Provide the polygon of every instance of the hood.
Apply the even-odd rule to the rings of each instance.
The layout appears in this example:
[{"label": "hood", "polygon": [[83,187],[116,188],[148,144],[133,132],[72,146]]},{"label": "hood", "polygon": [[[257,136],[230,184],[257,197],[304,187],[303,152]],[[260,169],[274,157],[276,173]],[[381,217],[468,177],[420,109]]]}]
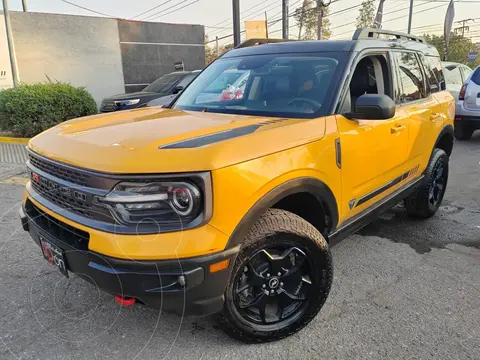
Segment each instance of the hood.
[{"label": "hood", "polygon": [[193,112],[153,107],[96,115],[64,122],[31,139],[28,146],[31,150],[52,159],[79,167],[109,173],[161,173],[203,171],[213,170],[260,157],[322,138],[325,133],[325,118],[315,119],[294,119]]},{"label": "hood", "polygon": [[162,95],[154,92],[145,92],[141,91],[139,92],[129,93],[114,95],[110,97],[104,99],[104,101],[117,101],[121,100],[140,99],[145,99],[148,101],[154,98],[160,97]]}]

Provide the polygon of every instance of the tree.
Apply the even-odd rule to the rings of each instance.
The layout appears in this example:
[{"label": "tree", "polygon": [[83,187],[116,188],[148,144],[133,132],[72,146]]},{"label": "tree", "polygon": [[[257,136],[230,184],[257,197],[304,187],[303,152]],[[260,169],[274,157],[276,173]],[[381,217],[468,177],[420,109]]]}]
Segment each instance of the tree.
[{"label": "tree", "polygon": [[[210,64],[213,61],[217,58],[216,46],[215,42],[209,44],[209,40],[207,36],[205,36],[205,55],[206,65]],[[233,44],[228,44],[219,47],[219,56],[226,52],[234,47]]]},{"label": "tree", "polygon": [[[466,64],[473,68],[480,64],[480,57],[477,57],[474,63],[468,61],[468,52],[475,51],[476,45],[468,37],[464,37],[460,34],[453,34],[452,32],[449,43],[448,56],[448,61],[456,62]],[[424,38],[426,42],[431,44],[436,47],[440,55],[441,59],[444,59],[444,35],[440,36],[432,34],[424,34]]]},{"label": "tree", "polygon": [[[294,17],[299,28],[299,33],[297,38],[307,40],[317,39],[318,15],[320,11],[321,7],[321,0],[304,0],[301,8],[296,11]],[[329,7],[323,7],[324,15],[322,25],[322,31],[323,39],[329,39],[331,35],[330,25],[330,21],[327,17],[329,13]]]},{"label": "tree", "polygon": [[369,27],[373,26],[375,17],[375,0],[365,0],[367,1],[363,1],[359,10],[359,13],[356,20],[356,27],[358,28],[362,28]]}]

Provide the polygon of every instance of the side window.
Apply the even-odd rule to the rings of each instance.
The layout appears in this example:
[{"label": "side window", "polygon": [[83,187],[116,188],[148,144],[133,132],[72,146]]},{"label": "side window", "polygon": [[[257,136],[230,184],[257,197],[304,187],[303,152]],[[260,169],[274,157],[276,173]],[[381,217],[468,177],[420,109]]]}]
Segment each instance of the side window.
[{"label": "side window", "polygon": [[386,58],[384,55],[373,55],[362,58],[357,64],[350,81],[349,90],[349,95],[345,100],[344,106],[345,111],[352,111],[357,99],[364,94],[384,94],[392,98],[391,77]]},{"label": "side window", "polygon": [[437,80],[438,85],[439,83],[440,90],[446,90],[445,80],[444,75],[444,73],[441,61],[439,56],[430,56],[429,55],[425,56],[426,63],[425,61],[425,63],[429,65],[433,72]]},{"label": "side window", "polygon": [[398,67],[399,81],[399,92],[396,97],[396,103],[404,103],[421,99],[426,97],[426,91],[425,84],[419,61],[415,53],[409,52],[393,52]]},{"label": "side window", "polygon": [[[427,94],[430,93],[428,92],[433,93],[441,91],[441,86],[440,82],[437,78],[434,65],[432,65],[432,61],[428,61],[435,58],[432,58],[434,57],[421,55],[420,57],[422,62],[424,65],[425,71],[427,78]],[[443,78],[443,73],[442,76]]]}]

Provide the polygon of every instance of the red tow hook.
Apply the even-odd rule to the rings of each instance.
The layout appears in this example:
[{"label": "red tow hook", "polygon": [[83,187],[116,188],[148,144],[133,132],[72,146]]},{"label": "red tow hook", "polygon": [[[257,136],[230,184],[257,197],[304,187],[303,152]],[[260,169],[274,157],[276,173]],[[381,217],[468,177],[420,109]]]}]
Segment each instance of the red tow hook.
[{"label": "red tow hook", "polygon": [[129,307],[135,304],[136,300],[135,298],[125,297],[119,295],[115,295],[115,299],[117,303],[123,306]]}]

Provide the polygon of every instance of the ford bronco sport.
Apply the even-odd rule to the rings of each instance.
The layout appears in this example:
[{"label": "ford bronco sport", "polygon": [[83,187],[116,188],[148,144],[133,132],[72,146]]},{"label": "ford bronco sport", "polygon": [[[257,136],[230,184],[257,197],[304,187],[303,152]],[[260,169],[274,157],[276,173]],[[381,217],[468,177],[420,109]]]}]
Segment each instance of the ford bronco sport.
[{"label": "ford bronco sport", "polygon": [[[307,325],[324,305],[332,285],[333,267],[329,246],[360,228],[402,200],[407,213],[424,219],[433,215],[441,204],[447,184],[449,158],[453,144],[454,100],[446,90],[439,56],[435,48],[410,35],[373,29],[358,29],[351,41],[248,41],[214,61],[184,91],[170,108],[146,108],[118,113],[102,114],[64,122],[31,139],[28,145],[30,178],[20,213],[23,226],[43,251],[43,256],[66,276],[74,273],[115,296],[118,302],[127,305],[137,302],[182,314],[204,315],[218,313],[220,324],[229,334],[244,341],[269,341],[286,337]],[[230,69],[249,73],[246,85],[239,93],[226,84],[233,97],[204,97],[206,87]]]}]

